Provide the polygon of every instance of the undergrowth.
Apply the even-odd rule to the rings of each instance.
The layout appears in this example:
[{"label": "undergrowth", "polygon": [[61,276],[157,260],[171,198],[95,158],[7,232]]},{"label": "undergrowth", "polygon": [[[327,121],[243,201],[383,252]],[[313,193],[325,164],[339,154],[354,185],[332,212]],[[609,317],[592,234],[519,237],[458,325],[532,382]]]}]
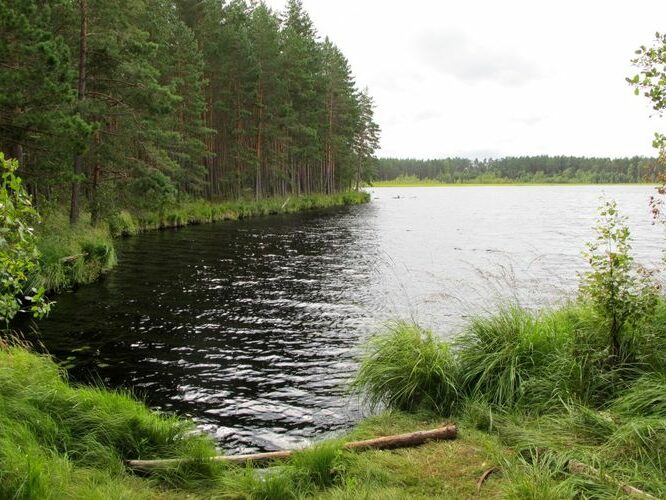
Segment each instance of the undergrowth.
[{"label": "undergrowth", "polygon": [[[126,393],[110,391],[93,387],[73,387],[66,382],[61,371],[51,359],[31,353],[23,347],[0,344],[0,498],[88,498],[92,495],[97,497],[152,496],[154,488],[163,485],[185,489],[194,479],[198,482],[215,477],[217,465],[200,460],[215,454],[215,448],[209,439],[190,435],[194,425],[190,422],[155,413]],[[123,461],[129,458],[187,457],[193,459],[189,468],[165,470],[149,481],[140,481],[128,473]]]},{"label": "undergrowth", "polygon": [[[440,340],[414,324],[400,323],[392,325],[385,333],[370,341],[351,387],[372,405],[389,409],[428,412],[457,421],[465,429],[475,429],[497,437],[506,450],[495,458],[507,480],[502,494],[513,498],[615,498],[623,493],[619,484],[629,484],[660,498],[666,496],[666,369],[650,361],[650,346],[636,340],[648,334],[653,346],[661,346],[666,340],[665,306],[661,299],[655,311],[625,332],[632,339],[620,364],[609,364],[606,346],[607,330],[595,320],[594,313],[586,303],[571,304],[557,311],[535,313],[514,306],[502,309],[494,315],[472,319],[466,329],[451,341]],[[569,466],[572,460],[591,466],[597,473],[586,474],[573,473]]]}]

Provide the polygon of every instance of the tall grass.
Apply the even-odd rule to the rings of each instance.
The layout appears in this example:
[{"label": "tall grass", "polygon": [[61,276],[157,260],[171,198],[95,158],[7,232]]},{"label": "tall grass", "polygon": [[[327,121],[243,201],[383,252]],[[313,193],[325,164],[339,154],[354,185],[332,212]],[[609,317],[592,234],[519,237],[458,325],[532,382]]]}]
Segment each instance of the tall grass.
[{"label": "tall grass", "polygon": [[120,214],[114,218],[114,227],[112,231],[114,235],[131,234],[141,231],[231,220],[236,220],[251,217],[293,213],[307,210],[327,208],[337,206],[355,205],[368,202],[371,196],[367,193],[362,191],[350,191],[328,195],[318,194],[278,198],[269,198],[258,200],[241,200],[217,203],[202,200],[185,202],[176,207],[167,209],[160,213],[152,212],[139,213],[135,215],[125,214]]},{"label": "tall grass", "polygon": [[[655,312],[627,328],[622,359],[609,357],[607,329],[594,310],[585,303],[571,304],[559,310],[535,313],[516,307],[504,307],[493,315],[474,318],[452,342],[441,341],[414,325],[397,324],[370,343],[351,387],[364,393],[369,404],[411,411],[427,407],[455,418],[465,427],[495,434],[514,451],[514,455],[504,453],[498,459],[510,483],[503,493],[512,498],[569,498],[573,497],[616,498],[620,481],[643,489],[658,497],[666,496],[666,406],[666,371],[660,362],[666,342],[665,302],[661,298]],[[566,465],[570,459],[593,466],[600,473],[584,475],[571,472]]]},{"label": "tall grass", "polygon": [[634,416],[646,416],[662,418],[666,419],[666,373],[661,373],[647,373],[635,381],[628,389],[612,402],[612,410],[616,413],[627,417]]},{"label": "tall grass", "polygon": [[388,335],[378,336],[369,342],[366,355],[351,386],[353,391],[366,394],[367,399],[372,406],[384,406],[401,410],[411,411],[419,409],[427,409],[446,414],[451,412],[457,401],[457,368],[449,346],[437,340],[430,331],[424,330],[415,325],[406,323],[397,323],[390,326]]},{"label": "tall grass", "polygon": [[40,254],[40,271],[34,278],[36,285],[41,286],[48,290],[57,292],[74,285],[90,283],[115,266],[117,258],[112,238],[106,226],[93,227],[87,222],[83,221],[72,227],[64,213],[53,213],[44,218],[42,225],[37,228],[38,246]]},{"label": "tall grass", "polygon": [[[87,493],[104,483],[113,491],[128,493],[128,483],[133,490],[133,483],[123,464],[123,460],[137,458],[185,457],[193,460],[188,470],[164,470],[160,477],[163,482],[181,487],[190,482],[213,478],[216,472],[214,463],[199,460],[215,454],[215,447],[209,439],[189,435],[194,426],[191,422],[157,414],[125,393],[90,387],[72,387],[64,380],[62,372],[50,358],[30,353],[23,347],[2,345],[0,349],[0,498],[52,498],[87,497]],[[136,483],[138,490],[149,489],[152,485]]]},{"label": "tall grass", "polygon": [[[543,387],[539,387],[533,382],[542,377],[552,364],[561,356],[571,334],[567,314],[535,315],[517,307],[508,307],[500,310],[497,314],[487,317],[479,317],[472,319],[468,327],[455,341],[455,347],[460,368],[460,381],[462,391],[474,397],[481,397],[498,406],[511,406],[519,403],[525,398],[549,400],[552,394],[544,394]],[[525,394],[530,388],[540,392],[539,396]]]}]

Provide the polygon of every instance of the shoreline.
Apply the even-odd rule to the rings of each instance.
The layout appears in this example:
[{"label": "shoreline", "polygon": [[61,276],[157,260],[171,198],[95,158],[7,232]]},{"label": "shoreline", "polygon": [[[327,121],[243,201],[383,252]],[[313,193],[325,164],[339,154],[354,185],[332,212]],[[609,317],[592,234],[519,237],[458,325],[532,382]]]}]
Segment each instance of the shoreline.
[{"label": "shoreline", "polygon": [[374,184],[372,186],[366,185],[365,188],[376,188],[429,187],[453,187],[457,188],[462,187],[522,187],[533,186],[537,187],[552,186],[564,187],[569,186],[648,186],[657,187],[658,183],[425,183],[392,183],[392,181],[382,181]]},{"label": "shoreline", "polygon": [[[602,300],[612,292],[584,289],[571,304],[533,312],[510,303],[489,314],[474,316],[453,340],[444,340],[413,323],[398,322],[367,342],[359,369],[349,388],[371,409],[383,409],[380,414],[363,418],[338,438],[319,441],[261,469],[249,462],[240,467],[212,459],[219,453],[210,437],[193,435],[194,421],[153,411],[126,392],[71,385],[49,357],[36,355],[0,341],[0,379],[6,410],[0,416],[12,438],[0,443],[0,460],[7,463],[8,492],[16,497],[27,474],[36,491],[55,491],[61,496],[176,497],[205,498],[321,498],[535,498],[614,497],[622,493],[648,498],[663,497],[666,487],[663,479],[666,428],[664,355],[666,343],[666,302],[656,285],[644,282],[641,295],[624,301],[640,312],[633,318],[623,320],[618,354],[612,354],[613,338]],[[370,450],[359,452],[346,449],[345,442],[437,429],[454,422],[459,430],[458,439],[389,451]],[[263,214],[264,207],[230,212],[228,207],[203,206],[199,213],[190,206],[160,217],[156,228],[210,222]],[[164,465],[149,477],[134,474],[128,467],[132,460],[156,460]],[[127,233],[117,223],[118,236],[151,230],[150,221],[126,215]],[[593,267],[581,283],[596,283],[613,272]],[[271,209],[297,211],[297,206],[273,201]],[[9,453],[18,442],[26,457]],[[613,218],[597,231],[616,227]],[[614,203],[602,214],[616,215]],[[48,434],[42,433],[43,422],[48,422]],[[367,201],[368,193],[356,196]]]},{"label": "shoreline", "polygon": [[289,214],[322,209],[370,203],[370,194],[364,191],[348,191],[329,195],[319,194],[305,195],[247,201],[241,200],[216,203],[205,201],[192,201],[158,212],[131,213],[125,210],[112,215],[96,226],[90,225],[90,214],[85,214],[82,221],[74,226],[70,225],[64,212],[48,214],[37,229],[41,268],[39,273],[33,277],[33,285],[38,288],[43,287],[51,294],[96,281],[117,265],[117,259],[114,239],[132,236],[149,231],[179,228],[186,226],[237,220],[272,215]]},{"label": "shoreline", "polygon": [[[302,449],[286,460],[269,462],[266,468],[250,463],[227,465],[209,460],[220,453],[211,437],[197,434],[192,420],[152,410],[128,392],[68,383],[64,373],[49,356],[37,354],[25,346],[0,341],[0,362],[5,368],[0,371],[0,402],[0,420],[3,424],[0,434],[0,458],[5,466],[0,472],[0,491],[7,497],[20,497],[28,486],[31,498],[218,498],[402,498],[414,496],[422,498],[471,498],[476,494],[478,477],[503,453],[499,439],[465,425],[457,439],[437,441],[393,451],[371,450],[363,451],[345,450],[343,443],[430,429],[445,425],[449,419],[430,414],[414,415],[390,411],[363,419],[338,438],[315,442],[312,447]],[[185,460],[180,465],[162,467],[149,475],[135,473],[125,461],[136,459],[168,459]],[[499,474],[483,486],[483,493],[497,498],[508,481]]]}]

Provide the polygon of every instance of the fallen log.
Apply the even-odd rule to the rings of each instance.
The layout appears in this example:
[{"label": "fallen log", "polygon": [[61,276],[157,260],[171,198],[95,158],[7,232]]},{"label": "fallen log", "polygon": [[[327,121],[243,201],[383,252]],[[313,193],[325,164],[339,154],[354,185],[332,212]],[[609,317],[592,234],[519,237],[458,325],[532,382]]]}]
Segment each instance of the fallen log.
[{"label": "fallen log", "polygon": [[580,474],[598,477],[611,484],[621,489],[626,495],[650,499],[655,499],[657,498],[635,487],[625,483],[588,465],[571,459],[568,464],[569,471],[574,474]]},{"label": "fallen log", "polygon": [[[437,429],[383,437],[360,441],[349,442],[342,445],[342,448],[346,450],[391,449],[413,447],[423,444],[429,441],[455,439],[457,435],[457,427],[453,425],[448,425]],[[210,457],[209,461],[232,463],[261,462],[286,459],[301,450],[286,450],[282,451],[252,454]],[[129,460],[125,462],[130,468],[147,471],[156,468],[181,465],[188,462],[188,459],[163,459],[161,460]]]}]

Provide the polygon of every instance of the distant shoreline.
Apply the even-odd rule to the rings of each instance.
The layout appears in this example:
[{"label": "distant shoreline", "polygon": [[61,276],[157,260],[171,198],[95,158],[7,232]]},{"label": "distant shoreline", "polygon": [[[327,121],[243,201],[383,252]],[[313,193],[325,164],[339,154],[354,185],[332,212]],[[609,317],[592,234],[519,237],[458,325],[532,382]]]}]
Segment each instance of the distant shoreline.
[{"label": "distant shoreline", "polygon": [[364,187],[369,188],[411,187],[504,187],[527,186],[651,186],[655,187],[659,184],[653,182],[643,183],[546,183],[508,183],[439,183],[434,182],[412,183],[398,183],[391,181],[381,181]]}]

